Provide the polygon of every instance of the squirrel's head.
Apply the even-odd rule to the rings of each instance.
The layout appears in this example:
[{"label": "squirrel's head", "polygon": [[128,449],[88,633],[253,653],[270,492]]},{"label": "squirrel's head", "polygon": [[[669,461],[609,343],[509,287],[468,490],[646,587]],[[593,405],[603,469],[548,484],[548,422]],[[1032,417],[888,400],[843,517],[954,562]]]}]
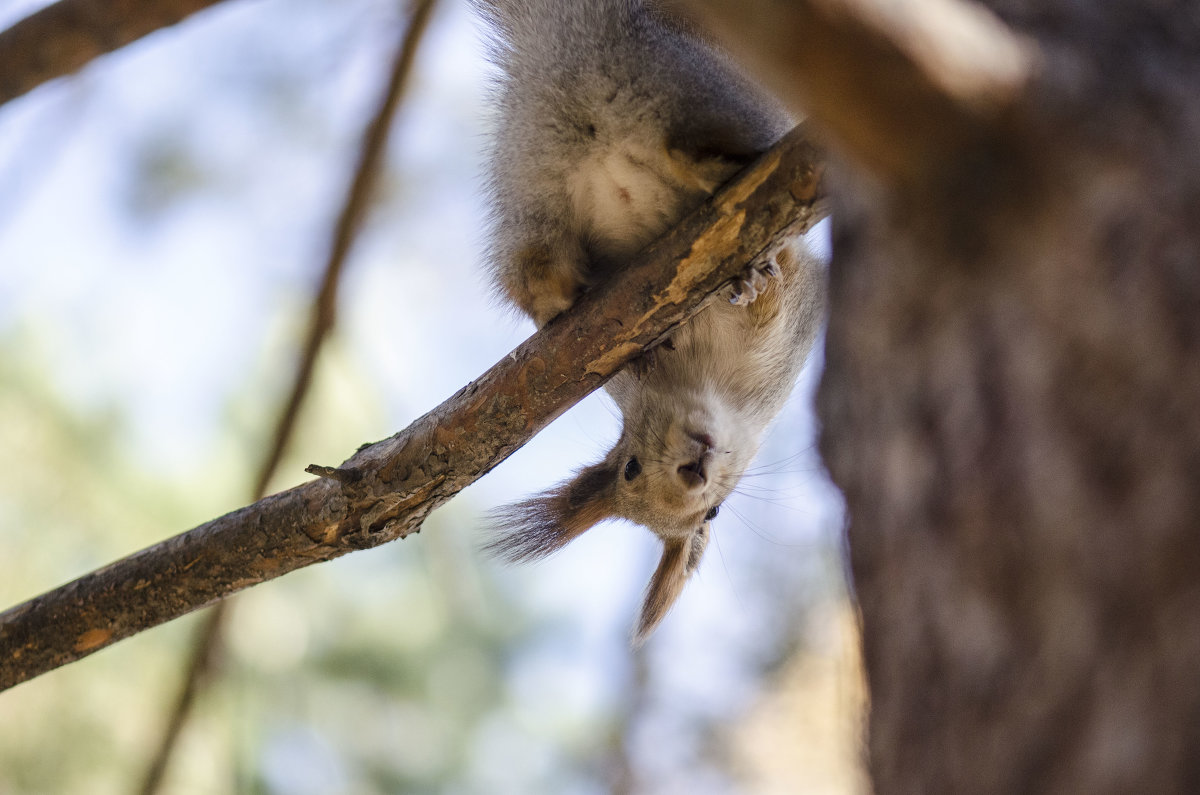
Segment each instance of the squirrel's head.
[{"label": "squirrel's head", "polygon": [[701,403],[689,410],[655,404],[658,408],[627,415],[622,436],[601,462],[582,469],[570,479],[534,497],[502,508],[492,517],[499,535],[488,548],[512,563],[536,560],[556,551],[604,519],[623,518],[645,526],[659,537],[665,550],[649,585],[633,639],[635,647],[642,643],[670,610],[702,556],[710,536],[710,524],[724,499],[735,486],[754,451],[743,438],[737,445],[727,422]]}]

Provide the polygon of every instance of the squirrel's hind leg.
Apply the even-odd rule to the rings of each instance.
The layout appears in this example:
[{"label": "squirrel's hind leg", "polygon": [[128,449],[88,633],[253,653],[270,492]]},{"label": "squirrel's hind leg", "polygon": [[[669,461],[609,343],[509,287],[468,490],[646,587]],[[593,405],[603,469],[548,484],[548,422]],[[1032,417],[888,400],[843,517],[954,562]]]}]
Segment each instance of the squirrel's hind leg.
[{"label": "squirrel's hind leg", "polygon": [[524,246],[515,251],[501,282],[510,299],[531,317],[539,329],[571,306],[590,283],[583,252],[576,246],[564,241],[554,243],[535,243]]}]

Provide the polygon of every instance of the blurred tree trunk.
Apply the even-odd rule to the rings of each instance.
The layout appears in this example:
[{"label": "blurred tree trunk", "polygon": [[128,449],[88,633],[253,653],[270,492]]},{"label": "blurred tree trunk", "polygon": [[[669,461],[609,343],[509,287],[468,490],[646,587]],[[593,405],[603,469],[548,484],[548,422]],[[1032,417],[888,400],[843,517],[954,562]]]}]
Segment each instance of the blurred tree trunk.
[{"label": "blurred tree trunk", "polygon": [[850,506],[852,566],[863,617],[865,659],[872,693],[870,759],[879,792],[1200,792],[1200,21],[1194,4],[1152,14],[1140,3],[1052,5],[995,2],[1013,26],[1036,37],[1046,61],[1010,121],[926,180],[906,189],[883,191],[838,224],[826,374],[820,397],[824,455]]},{"label": "blurred tree trunk", "polygon": [[[879,793],[1200,792],[1200,16],[1196,4],[995,0],[988,3],[1028,48],[1032,68],[1009,103],[989,114],[963,103],[957,133],[935,148],[902,134],[921,126],[900,108],[844,107],[870,92],[845,89],[829,110],[829,88],[857,70],[886,88],[904,78],[894,69],[872,71],[845,41],[841,61],[822,62],[816,27],[854,33],[836,9],[866,3],[729,3],[697,1],[710,25],[744,53],[774,34],[794,51],[763,44],[757,52],[784,56],[759,68],[777,87],[783,74],[848,163],[837,197],[826,371],[819,395],[824,460],[848,500],[851,566],[861,609],[865,662],[871,694],[868,761]],[[892,131],[912,158],[902,165],[863,146],[872,137],[854,134],[871,127]],[[804,23],[789,30],[782,17],[791,15]]]}]

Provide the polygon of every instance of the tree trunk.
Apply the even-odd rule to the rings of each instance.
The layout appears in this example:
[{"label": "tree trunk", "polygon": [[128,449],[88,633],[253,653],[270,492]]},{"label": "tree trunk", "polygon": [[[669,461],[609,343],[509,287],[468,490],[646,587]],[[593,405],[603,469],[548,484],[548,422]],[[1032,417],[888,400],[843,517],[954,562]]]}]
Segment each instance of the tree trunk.
[{"label": "tree trunk", "polygon": [[848,502],[851,565],[860,608],[871,705],[868,754],[879,793],[1200,793],[1200,14],[1193,3],[990,0],[999,21],[964,3],[936,0],[884,3],[871,0],[682,0],[783,96],[802,105],[848,163],[836,192],[826,368],[818,399],[825,461]]},{"label": "tree trunk", "polygon": [[1075,5],[1074,10],[1024,12],[1017,2],[998,3],[1014,27],[1035,37],[1046,61],[1011,117],[920,182],[859,193],[858,207],[837,209],[826,371],[819,398],[825,461],[848,498],[852,568],[862,613],[865,659],[872,696],[869,759],[879,792],[1200,792],[1200,67],[1195,7],[1176,16]]}]

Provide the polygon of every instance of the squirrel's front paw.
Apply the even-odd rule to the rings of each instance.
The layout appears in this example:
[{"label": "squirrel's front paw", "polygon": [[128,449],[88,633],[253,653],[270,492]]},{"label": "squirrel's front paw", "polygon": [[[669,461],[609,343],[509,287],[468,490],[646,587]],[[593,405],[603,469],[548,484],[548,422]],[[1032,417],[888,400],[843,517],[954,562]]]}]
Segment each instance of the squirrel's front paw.
[{"label": "squirrel's front paw", "polygon": [[753,303],[769,284],[771,279],[776,278],[780,275],[780,268],[773,259],[764,266],[758,268],[754,264],[746,266],[744,273],[739,277],[734,279],[729,289],[729,302],[734,305],[743,306]]}]

